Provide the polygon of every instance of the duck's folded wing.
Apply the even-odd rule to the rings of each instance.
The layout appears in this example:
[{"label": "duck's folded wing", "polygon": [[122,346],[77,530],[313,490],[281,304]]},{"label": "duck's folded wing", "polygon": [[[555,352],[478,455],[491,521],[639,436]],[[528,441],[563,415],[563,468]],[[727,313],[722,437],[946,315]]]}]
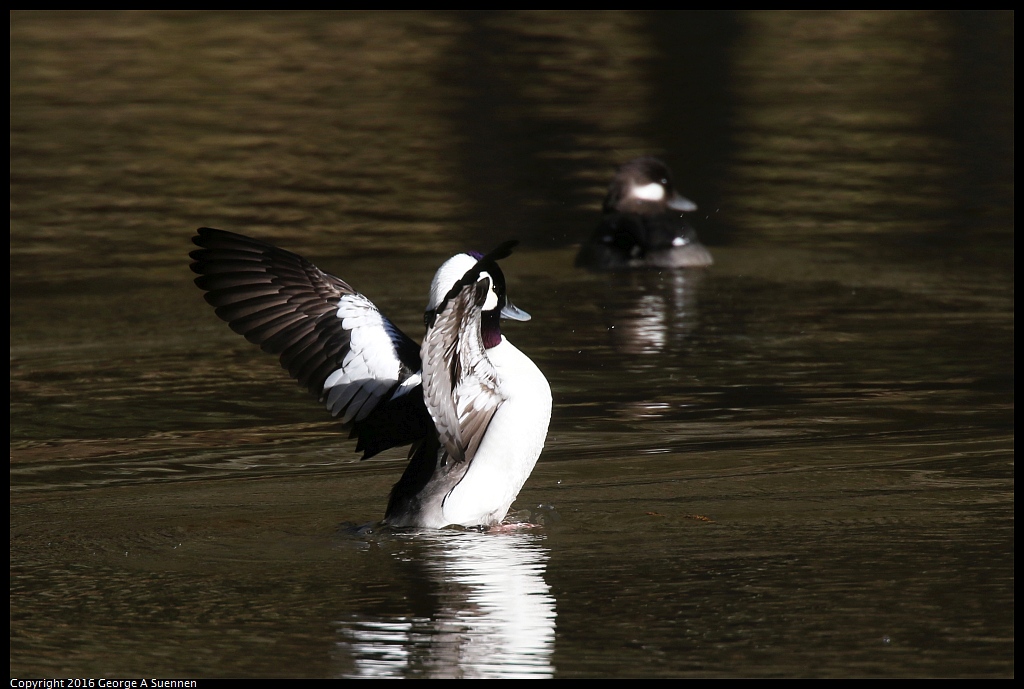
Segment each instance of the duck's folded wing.
[{"label": "duck's folded wing", "polygon": [[456,462],[471,461],[496,410],[503,400],[496,371],[487,357],[481,334],[482,307],[490,287],[490,278],[457,285],[457,292],[450,295],[435,314],[433,322],[428,329],[421,348],[423,367],[424,401],[437,429],[442,446]]},{"label": "duck's folded wing", "polygon": [[365,451],[364,458],[388,448],[409,443],[423,437],[430,424],[419,389],[419,347],[379,312],[375,306],[341,279],[325,273],[304,258],[261,241],[221,230],[202,227],[192,241],[201,248],[192,252],[192,270],[200,275],[195,281],[217,313],[234,330],[269,353],[276,354],[291,376],[316,395],[360,439],[356,449]]}]

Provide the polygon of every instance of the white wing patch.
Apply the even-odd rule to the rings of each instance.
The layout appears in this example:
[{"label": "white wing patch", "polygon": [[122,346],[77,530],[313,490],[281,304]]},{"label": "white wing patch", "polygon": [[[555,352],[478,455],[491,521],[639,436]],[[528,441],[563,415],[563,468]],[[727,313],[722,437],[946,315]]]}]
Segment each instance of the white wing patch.
[{"label": "white wing patch", "polygon": [[350,346],[341,367],[330,374],[324,384],[325,404],[334,416],[340,416],[343,423],[364,419],[399,381],[401,362],[398,358],[392,336],[395,328],[377,309],[370,301],[359,293],[341,297],[335,316],[342,320],[342,327],[349,332]]},{"label": "white wing patch", "polygon": [[404,381],[394,393],[391,398],[392,400],[400,397],[408,393],[421,384],[422,380],[421,372],[412,375]]}]

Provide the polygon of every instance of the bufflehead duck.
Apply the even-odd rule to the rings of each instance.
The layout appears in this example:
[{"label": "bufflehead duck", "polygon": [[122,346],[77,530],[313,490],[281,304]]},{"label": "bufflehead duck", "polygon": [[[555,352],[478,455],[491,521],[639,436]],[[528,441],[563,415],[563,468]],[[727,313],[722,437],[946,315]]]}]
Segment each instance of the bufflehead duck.
[{"label": "bufflehead duck", "polygon": [[581,247],[575,262],[576,266],[600,269],[706,267],[713,263],[710,252],[700,243],[692,226],[684,219],[683,214],[698,209],[695,203],[675,192],[670,171],[664,163],[654,157],[644,156],[628,162],[618,168],[604,200],[602,220],[588,241]]},{"label": "bufflehead duck", "polygon": [[384,522],[395,527],[493,526],[501,522],[535,465],[545,441],[552,408],[549,383],[534,363],[500,334],[499,317],[525,321],[531,317],[507,300],[505,279],[497,261],[508,256],[516,242],[506,242],[487,255],[461,253],[447,260],[434,275],[425,314],[426,332],[421,346],[398,329],[365,297],[342,280],[323,272],[303,257],[255,239],[221,230],[202,227],[192,241],[201,248],[190,253],[197,283],[220,318],[247,339],[278,358],[294,379],[314,393],[358,440],[356,447],[365,459],[387,449],[411,444],[408,467],[391,491]]}]

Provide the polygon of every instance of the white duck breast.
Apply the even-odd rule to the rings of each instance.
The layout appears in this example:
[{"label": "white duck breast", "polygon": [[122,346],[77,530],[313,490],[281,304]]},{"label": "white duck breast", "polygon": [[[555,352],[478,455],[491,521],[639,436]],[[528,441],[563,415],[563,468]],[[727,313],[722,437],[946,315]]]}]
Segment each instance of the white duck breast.
[{"label": "white duck breast", "polygon": [[532,471],[543,448],[550,418],[552,399],[547,380],[533,362],[503,337],[501,344],[488,350],[488,357],[499,381],[501,400],[492,413],[484,434],[477,442],[476,453],[467,459],[469,465],[465,475],[443,500],[443,519],[450,523],[466,525],[500,523]]},{"label": "white duck breast", "polygon": [[314,393],[350,431],[365,459],[391,447],[412,444],[409,466],[392,491],[384,521],[392,525],[440,528],[453,523],[467,526],[490,525],[500,522],[534,467],[546,437],[551,407],[550,386],[534,364],[500,335],[497,317],[529,318],[506,300],[504,278],[496,261],[510,255],[512,242],[479,259],[463,253],[444,263],[432,282],[426,319],[428,326],[422,349],[344,281],[323,272],[302,257],[252,238],[203,227],[192,241],[201,248],[191,253],[197,284],[230,327],[278,358],[294,379]]}]

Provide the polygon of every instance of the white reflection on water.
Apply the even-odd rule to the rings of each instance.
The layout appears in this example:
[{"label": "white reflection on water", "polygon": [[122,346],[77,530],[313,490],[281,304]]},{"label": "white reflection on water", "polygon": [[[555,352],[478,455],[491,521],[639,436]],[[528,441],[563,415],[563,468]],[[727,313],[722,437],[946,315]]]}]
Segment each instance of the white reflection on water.
[{"label": "white reflection on water", "polygon": [[679,269],[671,270],[638,272],[624,277],[620,274],[614,274],[615,295],[605,301],[611,310],[612,318],[610,329],[613,344],[618,351],[634,355],[659,354],[671,345],[687,338],[697,324],[696,295],[705,272],[699,269]]},{"label": "white reflection on water", "polygon": [[416,536],[426,544],[423,567],[437,590],[436,607],[429,617],[361,618],[337,624],[344,639],[338,648],[351,657],[354,667],[350,676],[366,678],[394,678],[415,676],[434,678],[545,678],[553,676],[551,661],[554,648],[555,602],[543,577],[550,556],[534,534],[459,532]]}]

